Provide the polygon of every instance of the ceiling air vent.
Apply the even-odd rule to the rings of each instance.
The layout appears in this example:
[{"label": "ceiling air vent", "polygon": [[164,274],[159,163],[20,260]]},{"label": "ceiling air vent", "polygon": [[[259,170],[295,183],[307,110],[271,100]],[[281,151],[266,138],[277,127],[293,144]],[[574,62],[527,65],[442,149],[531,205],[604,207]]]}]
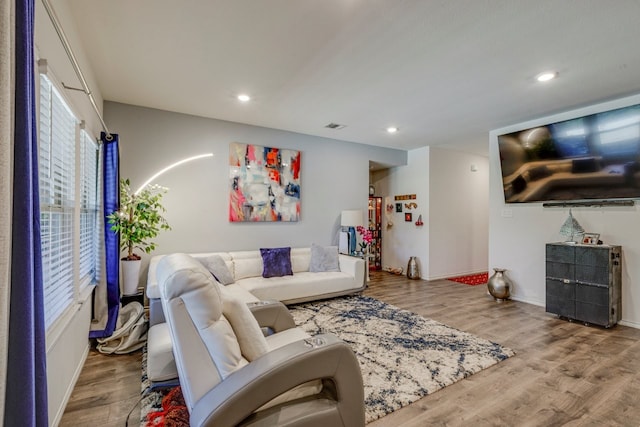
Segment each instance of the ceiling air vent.
[{"label": "ceiling air vent", "polygon": [[343,128],[347,126],[345,125],[343,125],[334,123],[330,123],[325,126],[325,128],[326,128],[338,130]]}]

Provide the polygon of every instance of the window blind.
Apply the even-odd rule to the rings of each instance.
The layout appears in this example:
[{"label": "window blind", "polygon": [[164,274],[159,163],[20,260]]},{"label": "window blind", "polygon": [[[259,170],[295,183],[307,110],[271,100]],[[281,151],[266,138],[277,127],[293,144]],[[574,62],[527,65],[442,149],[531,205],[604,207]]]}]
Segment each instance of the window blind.
[{"label": "window blind", "polygon": [[40,76],[40,126],[39,161],[42,260],[44,287],[45,313],[45,326],[49,327],[73,302],[75,295],[75,289],[73,268],[75,184],[76,127],[78,122],[58,92],[45,75]]},{"label": "window blind", "polygon": [[98,249],[97,244],[99,240],[98,220],[99,210],[98,187],[98,146],[84,129],[80,134],[81,163],[80,186],[81,191],[80,200],[79,271],[80,286],[85,286],[95,282],[97,278]]}]

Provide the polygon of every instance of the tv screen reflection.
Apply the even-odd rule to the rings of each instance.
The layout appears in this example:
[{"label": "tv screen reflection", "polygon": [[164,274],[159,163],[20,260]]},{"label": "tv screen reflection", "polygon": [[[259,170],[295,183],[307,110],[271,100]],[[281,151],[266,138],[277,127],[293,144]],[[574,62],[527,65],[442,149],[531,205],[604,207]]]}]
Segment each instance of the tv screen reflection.
[{"label": "tv screen reflection", "polygon": [[506,203],[626,199],[640,198],[640,104],[532,128],[498,136],[498,143],[505,199]]}]

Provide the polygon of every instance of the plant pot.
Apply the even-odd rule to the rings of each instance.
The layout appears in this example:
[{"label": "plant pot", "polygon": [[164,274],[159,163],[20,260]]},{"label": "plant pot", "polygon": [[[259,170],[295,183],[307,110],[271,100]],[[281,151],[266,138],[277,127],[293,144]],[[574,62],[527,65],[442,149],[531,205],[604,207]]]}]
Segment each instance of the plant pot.
[{"label": "plant pot", "polygon": [[122,291],[123,295],[134,295],[138,293],[139,278],[139,274],[141,266],[141,260],[121,260]]}]

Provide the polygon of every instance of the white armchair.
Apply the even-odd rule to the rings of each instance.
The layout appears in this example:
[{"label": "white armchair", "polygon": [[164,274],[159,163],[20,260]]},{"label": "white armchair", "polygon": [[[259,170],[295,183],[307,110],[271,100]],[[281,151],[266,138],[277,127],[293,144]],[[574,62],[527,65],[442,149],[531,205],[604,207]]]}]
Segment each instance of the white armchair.
[{"label": "white armchair", "polygon": [[[358,362],[349,346],[333,335],[325,334],[311,337],[299,328],[295,328],[286,307],[279,303],[256,304],[253,308],[255,316],[246,304],[225,293],[202,264],[185,254],[174,254],[164,258],[158,265],[158,280],[164,312],[169,326],[178,374],[187,406],[191,413],[191,426],[276,426],[364,426],[364,403],[362,379]],[[269,327],[274,333],[265,337],[261,327]]]}]

